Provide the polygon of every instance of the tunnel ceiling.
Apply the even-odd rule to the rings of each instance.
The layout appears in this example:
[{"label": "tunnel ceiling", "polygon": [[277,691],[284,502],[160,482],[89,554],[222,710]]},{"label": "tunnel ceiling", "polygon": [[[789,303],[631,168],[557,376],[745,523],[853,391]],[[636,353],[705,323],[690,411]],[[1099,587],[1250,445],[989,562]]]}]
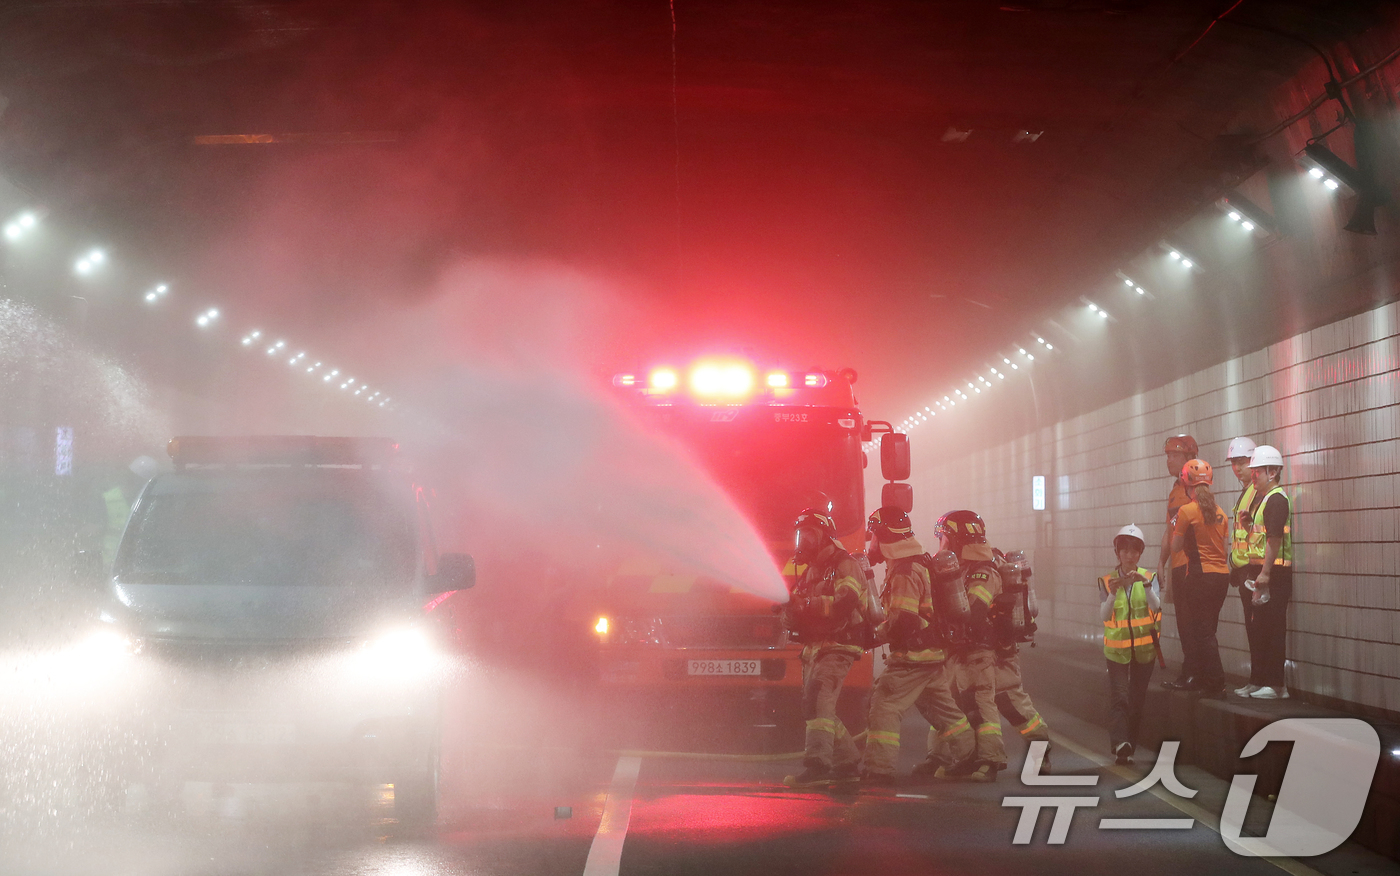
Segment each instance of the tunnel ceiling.
[{"label": "tunnel ceiling", "polygon": [[[1162,224],[1208,198],[1209,184],[1248,161],[1220,139],[1243,108],[1258,103],[1308,61],[1308,49],[1268,33],[1211,21],[1228,2],[827,3],[678,2],[668,3],[311,3],[32,3],[7,9],[0,32],[0,169],[45,203],[56,220],[105,236],[123,253],[293,328],[352,320],[383,302],[418,302],[453,258],[543,262],[595,276],[619,290],[634,323],[600,357],[620,364],[708,348],[745,347],[770,360],[861,368],[867,400],[893,408],[1023,331],[1161,233]],[[1326,40],[1364,27],[1329,4],[1245,4],[1231,14]],[[272,135],[277,142],[230,143],[228,135]]]}]

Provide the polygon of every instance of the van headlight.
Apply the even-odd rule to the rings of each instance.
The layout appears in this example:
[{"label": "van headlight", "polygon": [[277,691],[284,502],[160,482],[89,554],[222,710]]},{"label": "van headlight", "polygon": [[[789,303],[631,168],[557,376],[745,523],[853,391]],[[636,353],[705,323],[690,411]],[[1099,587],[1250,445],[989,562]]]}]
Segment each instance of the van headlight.
[{"label": "van headlight", "polygon": [[362,653],[363,661],[374,671],[394,677],[418,677],[428,672],[437,664],[438,652],[426,630],[416,626],[408,626],[385,631],[366,643]]},{"label": "van headlight", "polygon": [[137,641],[115,629],[109,628],[100,628],[93,631],[73,645],[66,653],[69,662],[80,667],[108,668],[116,661],[122,661],[136,654],[139,650]]}]

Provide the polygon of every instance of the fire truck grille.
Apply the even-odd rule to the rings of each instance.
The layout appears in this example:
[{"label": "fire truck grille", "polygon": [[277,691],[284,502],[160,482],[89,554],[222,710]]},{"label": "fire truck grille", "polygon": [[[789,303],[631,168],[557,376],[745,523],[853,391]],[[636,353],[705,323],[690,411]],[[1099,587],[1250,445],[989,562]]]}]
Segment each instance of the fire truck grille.
[{"label": "fire truck grille", "polygon": [[728,617],[669,617],[664,619],[663,624],[667,642],[671,647],[688,648],[774,648],[782,646],[782,628],[778,617],[748,616]]}]

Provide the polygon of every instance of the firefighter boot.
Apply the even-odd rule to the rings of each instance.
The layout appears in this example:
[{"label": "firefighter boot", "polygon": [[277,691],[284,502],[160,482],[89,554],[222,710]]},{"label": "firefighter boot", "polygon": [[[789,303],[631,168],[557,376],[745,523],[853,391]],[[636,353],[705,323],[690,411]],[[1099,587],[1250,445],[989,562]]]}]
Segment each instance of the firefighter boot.
[{"label": "firefighter boot", "polygon": [[833,771],[829,768],[817,762],[804,762],[805,769],[799,774],[786,776],[783,783],[788,787],[799,788],[812,788],[830,786],[835,778]]}]

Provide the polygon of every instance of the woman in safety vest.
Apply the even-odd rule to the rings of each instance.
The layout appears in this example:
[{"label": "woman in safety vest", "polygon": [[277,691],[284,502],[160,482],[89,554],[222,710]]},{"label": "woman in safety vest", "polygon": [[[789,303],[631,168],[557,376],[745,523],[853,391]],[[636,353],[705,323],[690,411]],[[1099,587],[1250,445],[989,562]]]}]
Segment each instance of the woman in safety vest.
[{"label": "woman in safety vest", "polygon": [[[1229,549],[1230,585],[1237,590],[1240,599],[1247,641],[1252,643],[1254,638],[1252,592],[1244,587],[1248,568],[1247,549],[1251,507],[1256,494],[1253,482],[1253,470],[1249,467],[1256,444],[1250,437],[1241,436],[1231,439],[1227,451],[1227,459],[1242,488],[1231,511],[1231,533]],[[1246,697],[1260,687],[1252,665],[1249,683],[1233,691],[1237,696]]]},{"label": "woman in safety vest", "polygon": [[1141,529],[1131,523],[1119,530],[1113,541],[1118,566],[1098,579],[1101,601],[1101,618],[1104,624],[1104,651],[1107,662],[1110,696],[1110,747],[1119,764],[1130,764],[1134,752],[1148,687],[1159,653],[1158,641],[1161,601],[1157,578],[1151,571],[1137,566],[1145,547],[1145,538]]},{"label": "woman in safety vest", "polygon": [[1172,542],[1172,551],[1181,551],[1188,559],[1186,580],[1175,587],[1175,601],[1179,610],[1177,626],[1183,652],[1183,664],[1190,676],[1176,688],[1214,697],[1222,695],[1225,680],[1217,637],[1219,616],[1229,590],[1228,541],[1229,524],[1226,511],[1218,506],[1212,491],[1213,469],[1205,460],[1192,459],[1183,466],[1181,478],[1192,500],[1180,508],[1175,519]]},{"label": "woman in safety vest", "polygon": [[1249,517],[1250,521],[1246,558],[1248,563],[1246,587],[1252,590],[1253,625],[1254,633],[1251,637],[1251,675],[1262,686],[1247,694],[1254,699],[1285,699],[1289,697],[1285,681],[1286,614],[1292,591],[1293,551],[1291,539],[1291,502],[1280,486],[1283,463],[1281,453],[1271,445],[1260,445],[1253,451],[1250,466],[1254,474],[1255,494]]}]

